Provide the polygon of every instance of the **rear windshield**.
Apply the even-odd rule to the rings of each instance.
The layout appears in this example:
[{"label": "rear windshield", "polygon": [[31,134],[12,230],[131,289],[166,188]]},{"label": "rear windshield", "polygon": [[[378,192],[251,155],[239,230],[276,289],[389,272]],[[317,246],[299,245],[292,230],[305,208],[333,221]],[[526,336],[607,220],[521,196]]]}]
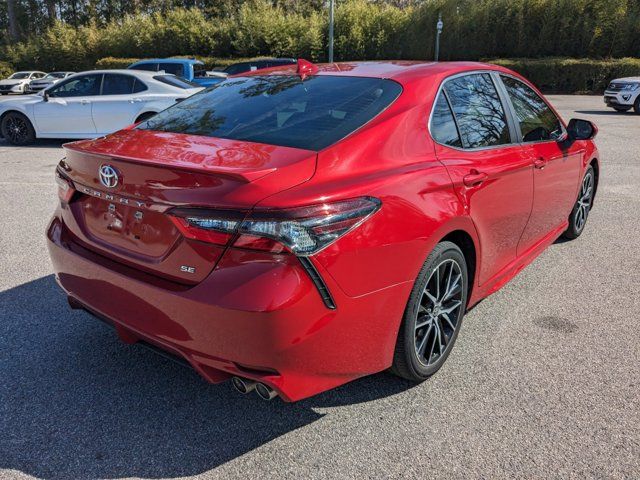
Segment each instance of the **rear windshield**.
[{"label": "rear windshield", "polygon": [[157,75],[152,78],[158,81],[178,88],[185,89],[189,89],[201,87],[201,85],[190,81],[182,77],[179,77],[175,75]]},{"label": "rear windshield", "polygon": [[141,129],[198,135],[314,150],[320,150],[338,141],[369,121],[391,104],[401,93],[401,86],[395,81],[373,78],[330,76],[311,76],[302,81],[299,76],[272,75],[230,78],[161,112],[137,127]]}]

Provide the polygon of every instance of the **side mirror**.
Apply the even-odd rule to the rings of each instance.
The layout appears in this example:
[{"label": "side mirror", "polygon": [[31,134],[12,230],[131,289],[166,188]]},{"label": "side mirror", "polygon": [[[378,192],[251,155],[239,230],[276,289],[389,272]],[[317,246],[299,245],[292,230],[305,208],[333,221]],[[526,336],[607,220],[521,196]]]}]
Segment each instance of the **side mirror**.
[{"label": "side mirror", "polygon": [[571,119],[567,127],[567,131],[570,139],[575,140],[588,140],[593,139],[596,135],[598,131],[597,127],[591,122],[587,120],[579,119]]},{"label": "side mirror", "polygon": [[49,95],[47,91],[45,90],[44,89],[42,93],[43,101],[48,102],[49,98]]}]

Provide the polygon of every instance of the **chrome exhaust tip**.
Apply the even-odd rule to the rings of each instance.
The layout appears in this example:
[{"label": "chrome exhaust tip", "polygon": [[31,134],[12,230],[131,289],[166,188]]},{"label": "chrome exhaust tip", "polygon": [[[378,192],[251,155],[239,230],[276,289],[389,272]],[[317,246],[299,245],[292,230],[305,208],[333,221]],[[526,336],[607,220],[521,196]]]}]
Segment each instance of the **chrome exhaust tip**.
[{"label": "chrome exhaust tip", "polygon": [[239,392],[243,394],[247,394],[256,388],[256,382],[246,379],[239,377],[232,377],[231,382],[233,387]]},{"label": "chrome exhaust tip", "polygon": [[257,383],[255,386],[256,392],[262,399],[266,401],[270,401],[278,395],[276,391],[272,388],[262,383]]}]

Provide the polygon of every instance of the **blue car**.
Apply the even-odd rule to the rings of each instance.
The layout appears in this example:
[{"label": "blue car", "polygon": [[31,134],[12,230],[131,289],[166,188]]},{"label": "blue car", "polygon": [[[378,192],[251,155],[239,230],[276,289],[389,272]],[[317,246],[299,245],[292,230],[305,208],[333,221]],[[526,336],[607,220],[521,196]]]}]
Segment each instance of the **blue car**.
[{"label": "blue car", "polygon": [[168,74],[172,74],[178,76],[202,86],[207,87],[223,81],[225,76],[208,76],[203,62],[195,59],[167,58],[163,59],[151,59],[138,61],[126,67],[129,69],[151,71],[163,71]]}]

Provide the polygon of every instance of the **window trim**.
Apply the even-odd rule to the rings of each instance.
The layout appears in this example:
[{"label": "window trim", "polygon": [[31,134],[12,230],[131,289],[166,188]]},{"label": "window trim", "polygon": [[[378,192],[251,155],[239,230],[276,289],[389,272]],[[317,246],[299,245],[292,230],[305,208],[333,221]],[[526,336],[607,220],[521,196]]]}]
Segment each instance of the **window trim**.
[{"label": "window trim", "polygon": [[[505,100],[501,88],[503,88],[502,83],[496,83],[500,80],[496,78],[497,72],[493,70],[476,69],[457,73],[446,77],[440,84],[434,97],[429,116],[427,128],[433,142],[443,147],[465,152],[471,152],[509,148],[520,144],[519,139],[518,131],[513,121],[511,106],[510,104],[505,104]],[[509,131],[511,141],[504,144],[469,148],[446,145],[439,142],[435,139],[432,133],[432,124],[435,102],[441,91],[443,91],[446,83],[455,79],[462,77],[477,74],[489,74],[505,114],[505,118]],[[457,119],[452,109],[453,116],[457,127]]]},{"label": "window trim", "polygon": [[[549,103],[532,85],[513,75],[508,73],[499,72],[498,75],[501,87],[504,91],[513,119],[518,135],[519,143],[522,145],[528,145],[548,143],[556,143],[561,142],[567,139],[568,135],[563,119],[559,116],[553,107]],[[514,106],[508,93],[507,89],[502,80],[502,75],[513,79],[521,83],[533,91],[538,96],[554,115],[559,122],[562,129],[562,135],[557,139],[534,140],[528,141],[523,140],[522,130],[520,126]]]}]

